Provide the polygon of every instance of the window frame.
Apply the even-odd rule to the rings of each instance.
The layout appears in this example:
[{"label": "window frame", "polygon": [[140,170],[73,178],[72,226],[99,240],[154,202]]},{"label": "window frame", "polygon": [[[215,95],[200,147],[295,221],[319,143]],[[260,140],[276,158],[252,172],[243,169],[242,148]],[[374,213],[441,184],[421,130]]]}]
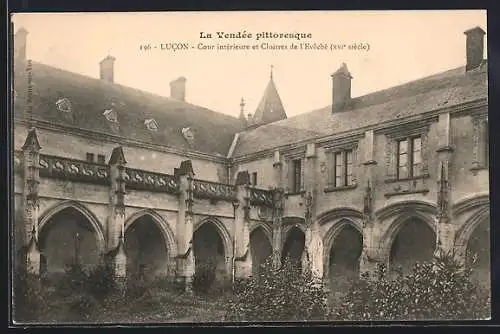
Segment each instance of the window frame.
[{"label": "window frame", "polygon": [[97,163],[102,164],[106,164],[106,156],[103,154],[98,154],[97,157]]},{"label": "window frame", "polygon": [[87,152],[86,155],[86,162],[90,163],[94,163],[95,161],[95,154],[90,152]]},{"label": "window frame", "polygon": [[257,172],[253,172],[251,175],[251,185],[255,187],[256,185],[257,187],[257,179],[258,175]]},{"label": "window frame", "polygon": [[[422,135],[410,135],[410,136],[399,138],[395,140],[397,148],[395,154],[396,154],[395,169],[395,177],[397,181],[405,180],[409,180],[421,178],[423,175],[423,168],[422,145]],[[420,140],[419,162],[415,164],[415,140]],[[401,178],[401,173],[400,169],[405,166],[407,169],[406,176]],[[406,165],[400,165],[401,157],[403,154],[406,155]],[[406,142],[406,151],[403,153],[401,153],[401,146],[400,146],[402,142]],[[420,169],[417,176],[414,169],[418,165]]]},{"label": "window frame", "polygon": [[[354,154],[355,150],[352,148],[345,148],[347,149],[336,150],[331,152],[332,158],[332,172],[331,179],[329,183],[329,187],[337,188],[350,187],[355,186],[355,182],[353,177],[354,173]],[[341,172],[339,176],[337,170],[340,166]],[[350,163],[347,161],[350,154]],[[338,163],[338,159],[340,159],[340,164]],[[349,174],[349,166],[351,166]]]},{"label": "window frame", "polygon": [[295,158],[291,160],[292,170],[292,183],[291,181],[292,187],[291,192],[294,193],[298,193],[302,191],[302,168],[304,167],[302,161],[303,159],[299,158]]}]

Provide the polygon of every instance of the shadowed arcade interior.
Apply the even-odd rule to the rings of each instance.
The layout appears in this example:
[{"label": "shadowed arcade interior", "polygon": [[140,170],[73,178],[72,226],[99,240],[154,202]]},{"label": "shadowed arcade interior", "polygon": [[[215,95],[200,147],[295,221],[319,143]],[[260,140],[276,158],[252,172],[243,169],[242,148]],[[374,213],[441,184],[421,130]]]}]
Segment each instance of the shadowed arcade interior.
[{"label": "shadowed arcade interior", "polygon": [[167,243],[164,239],[163,234],[160,228],[150,215],[143,215],[137,219],[126,229],[124,241],[127,258],[127,276],[133,278],[150,280],[155,278],[168,276],[168,261],[169,263]]},{"label": "shadowed arcade interior", "polygon": [[98,243],[97,235],[93,227],[86,217],[75,208],[68,207],[55,214],[50,218],[39,232],[39,240],[41,253],[41,274],[44,275],[62,274],[65,270],[66,266],[77,262],[81,264],[86,270],[98,264],[101,258]]},{"label": "shadowed arcade interior", "polygon": [[216,282],[221,282],[228,277],[227,276],[225,261],[225,253],[223,241],[218,230],[214,224],[208,221],[200,226],[193,234],[193,244],[195,260],[195,269],[196,273],[205,273],[209,277],[206,284],[211,285]]},{"label": "shadowed arcade interior", "polygon": [[250,235],[250,242],[252,261],[252,276],[258,276],[261,267],[272,254],[272,246],[263,229],[259,227],[253,231]]},{"label": "shadowed arcade interior", "polygon": [[333,244],[330,250],[329,259],[329,264],[328,277],[336,286],[346,284],[359,276],[359,262],[362,251],[363,244],[362,235],[353,226],[346,224],[334,239]]},{"label": "shadowed arcade interior", "polygon": [[289,232],[283,247],[282,258],[283,262],[287,257],[296,267],[301,268],[302,266],[301,259],[304,251],[305,245],[305,237],[304,233],[301,229],[297,227],[293,227]]},{"label": "shadowed arcade interior", "polygon": [[470,264],[474,258],[475,262],[472,266],[473,271],[472,274],[472,278],[484,288],[490,289],[490,223],[489,218],[483,221],[475,228],[470,237],[467,244],[467,259]]},{"label": "shadowed arcade interior", "polygon": [[416,218],[411,218],[402,223],[402,225],[395,238],[392,244],[390,252],[390,261],[389,265],[391,272],[401,270],[404,275],[410,272],[415,263],[433,260],[436,242],[436,236],[433,230],[423,220]]}]

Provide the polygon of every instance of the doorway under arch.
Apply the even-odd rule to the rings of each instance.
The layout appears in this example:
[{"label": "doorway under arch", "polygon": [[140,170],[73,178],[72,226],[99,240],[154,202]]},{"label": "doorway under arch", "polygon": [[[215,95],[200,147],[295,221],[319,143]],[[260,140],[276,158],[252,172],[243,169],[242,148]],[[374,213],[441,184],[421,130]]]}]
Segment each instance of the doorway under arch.
[{"label": "doorway under arch", "polygon": [[292,263],[292,264],[298,268],[302,267],[301,261],[305,246],[305,235],[303,231],[299,228],[294,226],[292,227],[287,236],[283,247],[282,256],[282,261],[288,258]]},{"label": "doorway under arch", "polygon": [[272,246],[268,236],[267,236],[262,227],[258,227],[250,233],[250,242],[252,261],[252,275],[255,277],[259,275],[260,269],[263,264],[272,256]]},{"label": "doorway under arch", "polygon": [[466,250],[467,261],[472,264],[472,279],[474,280],[484,288],[490,289],[490,223],[489,219],[486,219],[476,226],[467,243],[467,252]]},{"label": "doorway under arch", "polygon": [[227,279],[228,277],[225,255],[224,243],[221,234],[215,224],[210,221],[204,221],[196,230],[193,234],[193,245],[195,260],[195,277],[205,276],[202,289],[206,290],[212,287],[214,283],[220,283]]},{"label": "doorway under arch", "polygon": [[417,262],[421,262],[432,261],[436,245],[436,236],[434,231],[422,218],[412,217],[402,222],[393,240],[390,250],[390,255],[389,266],[390,272],[394,273],[399,270],[404,274],[409,273]]},{"label": "doorway under arch", "polygon": [[41,224],[38,237],[41,254],[41,274],[44,276],[54,277],[63,274],[68,266],[74,264],[79,264],[84,269],[88,270],[100,263],[102,259],[102,251],[98,234],[93,225],[85,215],[79,210],[71,206],[68,206],[55,213],[49,218]]},{"label": "doorway under arch", "polygon": [[127,256],[127,276],[130,278],[144,280],[150,280],[168,275],[169,265],[169,250],[161,228],[151,215],[144,214],[131,222],[126,228],[124,236],[124,240],[125,252]]},{"label": "doorway under arch", "polygon": [[363,247],[363,238],[361,233],[354,227],[350,224],[345,224],[334,238],[332,245],[329,251],[329,263],[328,276],[329,280],[337,286],[341,287],[346,285],[354,279],[359,278],[359,262]]}]

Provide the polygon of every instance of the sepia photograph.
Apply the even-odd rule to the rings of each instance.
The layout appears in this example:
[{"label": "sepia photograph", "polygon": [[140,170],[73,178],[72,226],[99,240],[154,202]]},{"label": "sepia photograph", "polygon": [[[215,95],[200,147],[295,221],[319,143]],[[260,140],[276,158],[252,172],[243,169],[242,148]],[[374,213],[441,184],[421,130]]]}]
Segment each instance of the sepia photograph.
[{"label": "sepia photograph", "polygon": [[12,13],[10,35],[12,135],[11,307],[13,324],[93,325],[321,322],[491,320],[490,217],[487,31],[487,10],[437,10],[433,11],[293,11],[30,13]]}]

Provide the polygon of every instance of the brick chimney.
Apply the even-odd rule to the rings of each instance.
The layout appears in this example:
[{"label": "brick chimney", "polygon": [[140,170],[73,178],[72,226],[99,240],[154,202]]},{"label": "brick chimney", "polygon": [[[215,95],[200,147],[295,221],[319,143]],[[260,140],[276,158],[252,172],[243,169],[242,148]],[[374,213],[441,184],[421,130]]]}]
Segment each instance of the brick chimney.
[{"label": "brick chimney", "polygon": [[479,27],[475,27],[464,32],[466,36],[466,72],[477,68],[481,65],[483,61],[484,45],[484,37],[485,33],[484,30]]},{"label": "brick chimney", "polygon": [[114,65],[116,58],[112,56],[109,55],[106,57],[99,63],[100,67],[100,79],[106,82],[110,83],[114,83]]},{"label": "brick chimney", "polygon": [[332,79],[332,112],[342,111],[347,107],[351,99],[351,81],[352,77],[347,68],[346,64],[342,63],[341,67],[337,71],[331,75]]},{"label": "brick chimney", "polygon": [[170,82],[170,97],[173,99],[181,101],[185,101],[186,89],[186,78],[184,77],[180,77]]},{"label": "brick chimney", "polygon": [[26,56],[27,36],[29,32],[24,28],[22,27],[15,33],[14,38],[13,46],[14,48],[14,60],[17,61],[24,61],[26,60]]}]

